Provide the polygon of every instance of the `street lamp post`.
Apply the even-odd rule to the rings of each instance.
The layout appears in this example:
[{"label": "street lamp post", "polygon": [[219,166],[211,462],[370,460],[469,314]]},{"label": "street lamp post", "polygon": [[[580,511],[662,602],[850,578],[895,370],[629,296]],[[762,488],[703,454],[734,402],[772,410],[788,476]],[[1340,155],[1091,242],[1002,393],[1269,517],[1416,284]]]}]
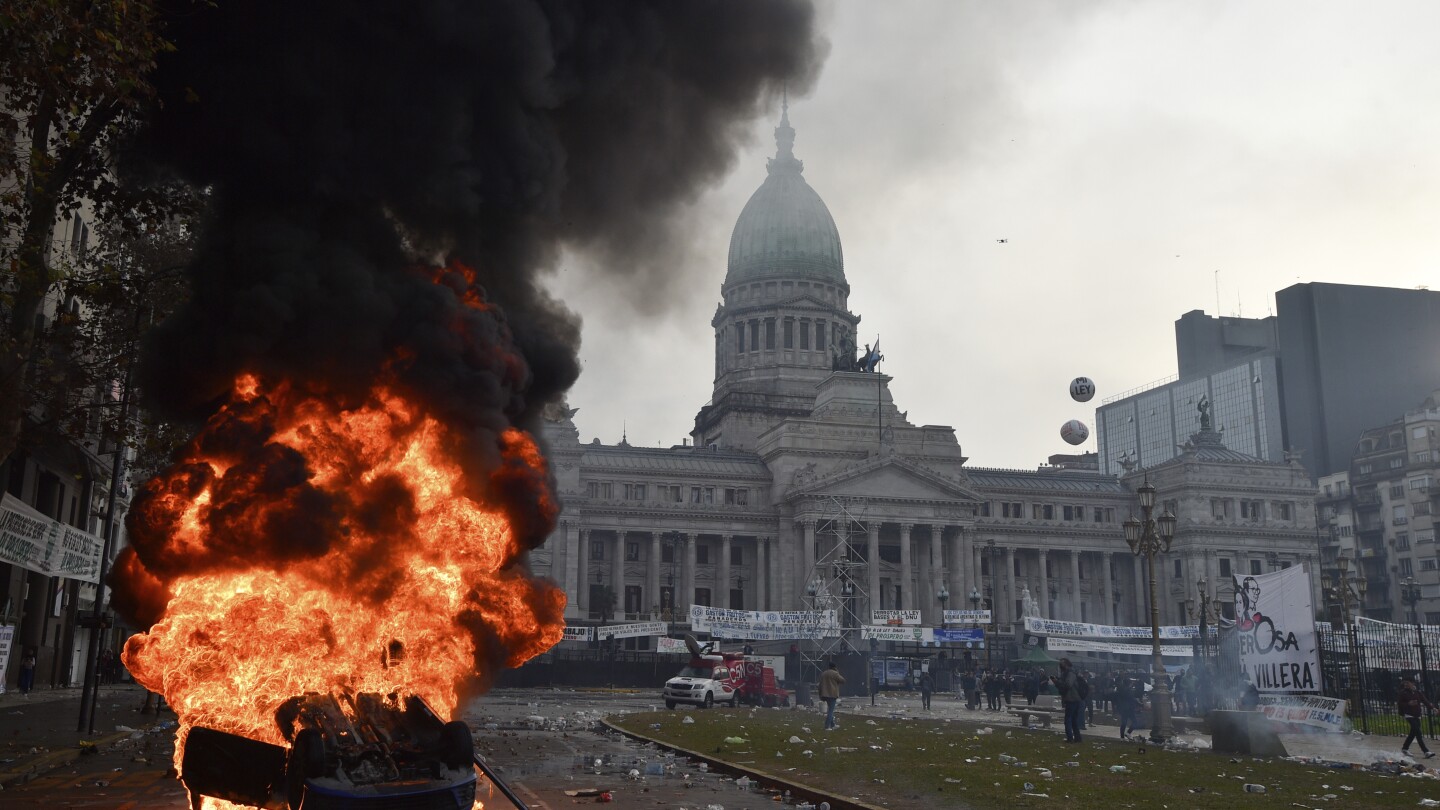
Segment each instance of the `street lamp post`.
[{"label": "street lamp post", "polygon": [[1159,629],[1159,612],[1156,591],[1155,557],[1161,553],[1169,551],[1173,540],[1177,518],[1167,510],[1157,518],[1153,517],[1157,490],[1147,480],[1137,489],[1142,515],[1141,519],[1131,517],[1124,522],[1124,535],[1135,556],[1145,556],[1148,564],[1152,635],[1152,673],[1154,684],[1152,691],[1152,719],[1150,739],[1156,743],[1162,743],[1172,735],[1171,720],[1171,696],[1162,660]]},{"label": "street lamp post", "polygon": [[1352,718],[1358,713],[1361,719],[1362,731],[1368,734],[1368,724],[1360,686],[1360,668],[1358,640],[1352,618],[1352,609],[1357,609],[1363,604],[1368,588],[1368,582],[1359,569],[1358,563],[1355,577],[1350,574],[1348,556],[1337,554],[1338,577],[1333,580],[1328,573],[1322,575],[1322,587],[1328,602],[1339,605],[1348,641],[1348,666],[1350,678],[1350,711]]},{"label": "street lamp post", "polygon": [[1209,593],[1207,578],[1202,574],[1197,581],[1197,587],[1200,601],[1199,630],[1202,657],[1209,658],[1208,641],[1208,625],[1212,618],[1211,612],[1214,602]]},{"label": "street lamp post", "polygon": [[994,637],[997,627],[995,620],[996,611],[994,606],[993,593],[992,587],[987,585],[985,603],[991,614],[990,629],[985,640],[986,648],[986,666],[988,670],[993,668],[992,658],[995,639]]},{"label": "street lamp post", "polygon": [[1428,663],[1423,631],[1418,615],[1418,604],[1422,597],[1420,584],[1412,577],[1407,577],[1402,584],[1402,599],[1409,608],[1412,621],[1415,627],[1421,667],[1420,672],[1422,693],[1429,699],[1430,691],[1428,687]]},{"label": "street lamp post", "polygon": [[941,606],[941,625],[942,629],[948,629],[948,625],[945,618],[946,608],[950,595],[948,589],[944,583],[942,583],[937,594],[937,598]]}]

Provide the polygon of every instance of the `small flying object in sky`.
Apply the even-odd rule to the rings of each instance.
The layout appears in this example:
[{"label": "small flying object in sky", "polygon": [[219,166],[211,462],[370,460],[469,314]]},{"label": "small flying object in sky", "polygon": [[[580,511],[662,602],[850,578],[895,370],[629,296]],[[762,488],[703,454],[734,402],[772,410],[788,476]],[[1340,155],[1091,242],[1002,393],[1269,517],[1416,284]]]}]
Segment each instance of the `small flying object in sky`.
[{"label": "small flying object in sky", "polygon": [[997,243],[1003,244],[1008,243],[1008,239],[1004,238],[1000,238],[1002,239],[996,239]]}]

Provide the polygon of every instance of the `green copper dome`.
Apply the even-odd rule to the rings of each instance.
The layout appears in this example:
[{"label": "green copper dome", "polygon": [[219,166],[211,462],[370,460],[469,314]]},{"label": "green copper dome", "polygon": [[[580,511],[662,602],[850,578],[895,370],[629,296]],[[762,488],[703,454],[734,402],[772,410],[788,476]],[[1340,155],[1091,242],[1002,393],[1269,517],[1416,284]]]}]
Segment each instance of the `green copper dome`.
[{"label": "green copper dome", "polygon": [[725,286],[753,281],[784,278],[817,280],[848,287],[844,274],[842,249],[837,228],[824,202],[802,177],[803,163],[794,157],[792,150],[795,132],[789,125],[787,108],[776,131],[777,156],[768,161],[768,177],[754,193],[742,211],[732,233]]}]

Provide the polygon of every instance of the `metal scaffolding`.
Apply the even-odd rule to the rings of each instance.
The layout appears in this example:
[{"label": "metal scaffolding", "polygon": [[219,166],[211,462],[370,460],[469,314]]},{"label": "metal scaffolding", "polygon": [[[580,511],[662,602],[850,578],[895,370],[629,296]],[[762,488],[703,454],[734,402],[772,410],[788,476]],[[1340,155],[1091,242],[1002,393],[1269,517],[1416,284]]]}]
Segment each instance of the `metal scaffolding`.
[{"label": "metal scaffolding", "polygon": [[818,522],[815,534],[822,550],[807,578],[803,602],[810,611],[822,617],[833,609],[839,629],[836,635],[820,634],[804,653],[808,664],[820,667],[837,653],[864,653],[869,647],[861,643],[861,627],[865,624],[860,615],[861,606],[871,604],[867,590],[869,565],[879,561],[867,561],[865,554],[867,534],[863,520],[870,505],[865,498],[829,496],[827,510],[835,516]]}]

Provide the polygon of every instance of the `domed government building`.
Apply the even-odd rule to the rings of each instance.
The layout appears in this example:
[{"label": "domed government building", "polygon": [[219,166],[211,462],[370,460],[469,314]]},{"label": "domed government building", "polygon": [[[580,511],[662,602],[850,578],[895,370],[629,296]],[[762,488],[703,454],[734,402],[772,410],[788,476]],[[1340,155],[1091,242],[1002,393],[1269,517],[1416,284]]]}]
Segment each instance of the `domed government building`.
[{"label": "domed government building", "polygon": [[[942,611],[992,607],[999,641],[1013,640],[1027,590],[1044,618],[1149,626],[1144,558],[1132,556],[1121,523],[1139,510],[1136,490],[1148,476],[1159,502],[1180,518],[1172,551],[1156,560],[1162,623],[1182,623],[1202,574],[1229,600],[1230,577],[1315,561],[1315,488],[1299,462],[1269,462],[1225,448],[1217,431],[1197,429],[1175,459],[1117,476],[1100,473],[1094,455],[1058,456],[1030,471],[971,466],[954,426],[912,424],[892,400],[887,377],[857,338],[861,316],[852,311],[840,233],[822,198],[807,181],[786,111],[775,131],[777,149],[763,181],[738,215],[714,317],[714,387],[685,444],[667,449],[581,441],[569,408],[554,408],[543,432],[564,504],[559,528],[529,560],[534,570],[564,586],[569,624],[661,620],[683,629],[692,604],[756,611],[837,607],[850,624],[869,624],[872,609],[918,609],[925,627],[941,627]],[[629,648],[649,649],[651,638],[626,639]],[[601,616],[609,593],[614,595],[614,610]]]}]

